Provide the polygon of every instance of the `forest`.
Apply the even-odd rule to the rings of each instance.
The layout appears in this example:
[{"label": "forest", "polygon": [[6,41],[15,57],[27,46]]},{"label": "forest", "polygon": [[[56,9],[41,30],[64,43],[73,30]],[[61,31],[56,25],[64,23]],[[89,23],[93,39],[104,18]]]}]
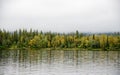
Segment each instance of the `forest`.
[{"label": "forest", "polygon": [[75,32],[69,33],[61,33],[49,32],[51,31],[47,32],[43,32],[41,31],[39,32],[38,30],[34,30],[30,29],[29,31],[25,29],[21,29],[13,31],[9,32],[11,31],[7,31],[4,29],[0,29],[0,50],[3,49],[20,49],[24,48],[26,49],[28,48],[32,49],[32,48],[36,49],[47,48],[54,48],[52,49],[61,48],[59,49],[66,48],[74,48],[90,50],[92,49],[109,50],[120,50],[120,34],[119,32],[109,33],[82,33],[77,30]]}]

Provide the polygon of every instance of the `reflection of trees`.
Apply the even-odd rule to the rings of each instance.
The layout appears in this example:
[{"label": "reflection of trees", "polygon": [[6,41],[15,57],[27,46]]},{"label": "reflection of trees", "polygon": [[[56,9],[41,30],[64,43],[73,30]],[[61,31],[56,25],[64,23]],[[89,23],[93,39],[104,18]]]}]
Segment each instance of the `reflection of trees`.
[{"label": "reflection of trees", "polygon": [[[23,67],[24,69],[22,70],[25,70],[27,66],[27,70],[29,68],[30,70],[34,68],[40,69],[45,67],[50,69],[53,68],[59,67],[62,68],[68,66],[79,69],[79,68],[83,68],[87,65],[90,69],[95,67],[98,66],[105,66],[105,68],[108,66],[115,66],[115,68],[119,68],[120,66],[120,54],[119,56],[120,52],[120,51],[89,51],[73,50],[8,50],[10,51],[6,50],[7,51],[3,50],[0,54],[4,60],[0,61],[0,62],[4,62],[3,61],[8,64],[14,64],[14,62],[16,62],[15,67],[17,66],[19,69],[19,67]],[[9,59],[7,59],[3,58],[5,57]],[[14,60],[7,60],[10,59],[9,58]]]},{"label": "reflection of trees", "polygon": [[74,50],[74,64],[77,65],[78,65],[78,50]]},{"label": "reflection of trees", "polygon": [[47,53],[47,58],[48,64],[51,64],[51,50],[48,50]]},{"label": "reflection of trees", "polygon": [[118,58],[117,56],[118,62],[118,66],[120,69],[120,51],[118,51]]},{"label": "reflection of trees", "polygon": [[2,58],[2,50],[0,50],[0,62]]}]

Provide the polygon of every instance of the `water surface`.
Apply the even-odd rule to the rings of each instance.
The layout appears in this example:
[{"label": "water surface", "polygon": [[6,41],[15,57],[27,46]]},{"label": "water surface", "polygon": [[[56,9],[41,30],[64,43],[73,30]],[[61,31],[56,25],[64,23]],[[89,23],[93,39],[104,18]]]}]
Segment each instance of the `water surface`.
[{"label": "water surface", "polygon": [[32,50],[1,50],[0,53],[0,75],[119,75],[120,73],[120,51],[86,51],[68,50]]}]

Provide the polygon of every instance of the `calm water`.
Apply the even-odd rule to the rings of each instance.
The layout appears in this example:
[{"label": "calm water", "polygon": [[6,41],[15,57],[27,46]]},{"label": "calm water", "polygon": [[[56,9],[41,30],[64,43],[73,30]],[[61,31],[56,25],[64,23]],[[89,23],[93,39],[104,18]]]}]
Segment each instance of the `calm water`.
[{"label": "calm water", "polygon": [[0,50],[0,75],[120,75],[120,51],[82,51],[68,50],[64,51],[60,50],[50,50],[52,51],[46,50],[42,50],[44,51],[38,50]]}]

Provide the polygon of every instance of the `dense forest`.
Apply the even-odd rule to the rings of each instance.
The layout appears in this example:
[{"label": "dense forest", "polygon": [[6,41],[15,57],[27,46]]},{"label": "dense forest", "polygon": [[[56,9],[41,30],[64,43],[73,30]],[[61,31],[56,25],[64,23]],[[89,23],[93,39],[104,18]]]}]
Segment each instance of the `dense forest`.
[{"label": "dense forest", "polygon": [[113,33],[100,33],[102,34],[98,33],[96,34],[88,33],[81,33],[77,31],[73,33],[61,33],[45,32],[43,33],[41,30],[40,32],[37,30],[33,30],[31,29],[28,31],[24,29],[22,31],[21,29],[11,32],[7,31],[3,29],[4,30],[0,30],[0,49],[10,49],[27,48],[33,48],[37,49],[44,48],[74,48],[89,49],[93,49],[110,50],[114,50],[118,49],[119,51],[120,47],[120,34],[119,32]]}]

